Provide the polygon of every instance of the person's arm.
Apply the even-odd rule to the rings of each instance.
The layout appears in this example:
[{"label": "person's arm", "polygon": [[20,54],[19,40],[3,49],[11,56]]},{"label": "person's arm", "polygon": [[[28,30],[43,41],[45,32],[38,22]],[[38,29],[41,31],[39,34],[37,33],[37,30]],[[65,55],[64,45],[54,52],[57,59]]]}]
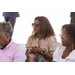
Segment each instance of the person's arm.
[{"label": "person's arm", "polygon": [[50,61],[52,61],[53,57],[54,56],[46,51],[43,53],[46,59]]},{"label": "person's arm", "polygon": [[[52,61],[53,57],[54,56],[46,51],[42,54],[47,58],[45,59],[49,59],[47,60]],[[43,50],[45,50],[41,48],[34,46],[36,47],[32,47],[32,51],[35,52],[42,53]]]},{"label": "person's arm", "polygon": [[[50,37],[49,41],[47,42],[49,42],[48,45],[49,48],[48,53],[46,50],[43,54],[48,61],[52,61],[53,57],[53,52],[56,50],[57,46],[57,41],[55,37]],[[37,47],[32,47],[33,49],[31,50],[41,53],[44,49]]]},{"label": "person's arm", "polygon": [[28,50],[27,48],[26,51],[25,55],[27,56]]},{"label": "person's arm", "polygon": [[27,58],[28,53],[31,52],[31,49],[26,49],[26,53],[25,54]]},{"label": "person's arm", "polygon": [[26,44],[25,43],[26,49],[25,55],[27,56],[27,53],[30,52],[32,42],[32,38],[30,37],[29,37]]},{"label": "person's arm", "polygon": [[57,62],[55,61],[51,60],[53,61],[51,62]]}]

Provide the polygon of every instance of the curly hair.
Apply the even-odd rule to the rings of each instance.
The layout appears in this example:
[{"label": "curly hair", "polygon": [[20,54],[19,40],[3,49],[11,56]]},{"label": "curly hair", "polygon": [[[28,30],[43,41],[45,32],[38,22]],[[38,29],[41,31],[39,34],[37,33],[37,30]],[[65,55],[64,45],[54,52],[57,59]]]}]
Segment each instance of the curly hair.
[{"label": "curly hair", "polygon": [[0,31],[7,33],[11,34],[9,33],[12,31],[12,27],[10,22],[3,21],[5,22],[0,22]]},{"label": "curly hair", "polygon": [[75,23],[70,23],[72,24],[67,24],[63,25],[61,30],[63,30],[65,28],[68,35],[72,38],[73,38],[74,43],[75,41]]},{"label": "curly hair", "polygon": [[[55,36],[55,35],[54,31],[49,21],[46,17],[42,16],[39,16],[34,19],[35,20],[39,20],[41,26],[40,27],[40,33],[41,35],[44,39],[51,36]],[[33,29],[33,34],[32,32],[33,36],[37,37],[35,36],[37,36],[34,31]]]}]

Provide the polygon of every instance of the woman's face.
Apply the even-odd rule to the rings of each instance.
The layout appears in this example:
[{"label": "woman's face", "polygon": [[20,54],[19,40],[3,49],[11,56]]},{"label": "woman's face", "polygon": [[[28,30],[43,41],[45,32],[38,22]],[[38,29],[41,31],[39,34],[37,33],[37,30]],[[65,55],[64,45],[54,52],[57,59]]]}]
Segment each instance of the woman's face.
[{"label": "woman's face", "polygon": [[39,20],[35,20],[34,23],[33,30],[34,28],[35,33],[39,33],[40,31],[40,24]]},{"label": "woman's face", "polygon": [[62,45],[65,46],[72,45],[73,41],[73,40],[67,33],[65,28],[63,28],[61,36]]}]

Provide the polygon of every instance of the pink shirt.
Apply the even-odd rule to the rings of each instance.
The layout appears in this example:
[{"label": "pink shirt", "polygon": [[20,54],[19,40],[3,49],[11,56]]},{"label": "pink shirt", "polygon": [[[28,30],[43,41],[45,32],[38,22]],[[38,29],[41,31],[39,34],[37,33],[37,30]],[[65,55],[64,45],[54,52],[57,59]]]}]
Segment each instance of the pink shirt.
[{"label": "pink shirt", "polygon": [[0,62],[25,62],[26,58],[25,54],[21,48],[15,43],[11,40],[11,41],[2,51],[0,48]]}]

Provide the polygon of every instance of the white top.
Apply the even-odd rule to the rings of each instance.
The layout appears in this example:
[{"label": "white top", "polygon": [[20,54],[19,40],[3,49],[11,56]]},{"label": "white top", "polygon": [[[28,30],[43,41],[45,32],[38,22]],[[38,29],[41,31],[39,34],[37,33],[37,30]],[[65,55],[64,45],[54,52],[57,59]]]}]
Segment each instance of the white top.
[{"label": "white top", "polygon": [[69,55],[70,56],[67,56],[64,60],[62,57],[64,51],[66,47],[61,45],[61,46],[57,48],[53,54],[53,61],[60,62],[75,62],[75,50],[72,51]]}]

